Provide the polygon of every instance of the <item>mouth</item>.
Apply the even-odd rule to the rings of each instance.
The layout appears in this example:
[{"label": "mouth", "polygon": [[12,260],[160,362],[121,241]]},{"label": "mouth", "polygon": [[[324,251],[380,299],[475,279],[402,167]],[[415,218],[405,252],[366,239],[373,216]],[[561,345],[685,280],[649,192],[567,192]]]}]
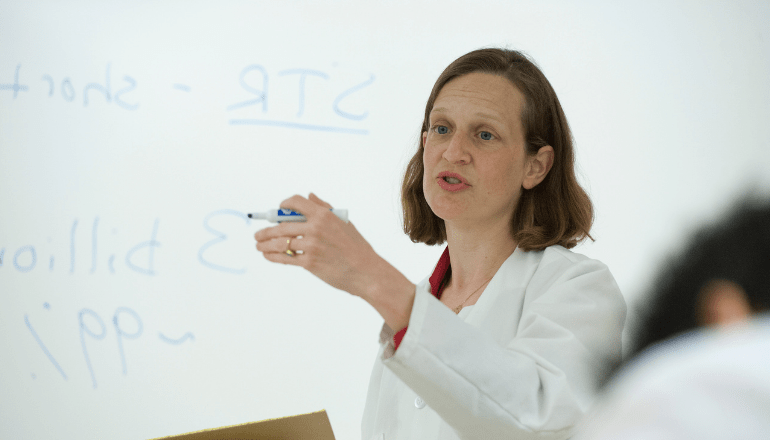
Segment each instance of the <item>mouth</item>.
[{"label": "mouth", "polygon": [[462,184],[467,186],[471,186],[465,178],[459,174],[445,171],[438,174],[438,178],[449,184],[453,185],[458,184]]},{"label": "mouth", "polygon": [[445,172],[439,174],[436,180],[438,185],[443,189],[448,191],[453,192],[461,191],[470,187],[471,186],[460,174]]}]

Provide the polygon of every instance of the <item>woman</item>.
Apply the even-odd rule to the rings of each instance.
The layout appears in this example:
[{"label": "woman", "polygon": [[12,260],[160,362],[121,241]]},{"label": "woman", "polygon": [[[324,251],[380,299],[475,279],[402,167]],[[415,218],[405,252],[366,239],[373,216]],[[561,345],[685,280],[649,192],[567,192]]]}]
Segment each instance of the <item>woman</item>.
[{"label": "woman", "polygon": [[450,65],[437,80],[427,104],[419,147],[407,168],[402,190],[405,231],[413,241],[430,245],[448,243],[432,275],[416,285],[376,254],[351,224],[345,224],[328,210],[332,207],[311,194],[309,200],[296,195],[280,205],[306,214],[308,223],[288,223],[256,232],[257,247],[269,261],[302,266],[329,284],[367,300],[384,318],[380,352],[372,373],[362,427],[362,439],[452,439],[567,438],[591,402],[605,367],[619,358],[625,304],[614,280],[604,264],[566,250],[588,235],[592,219],[591,202],[575,180],[570,130],[553,89],[537,67],[519,52],[487,48],[464,55]]}]

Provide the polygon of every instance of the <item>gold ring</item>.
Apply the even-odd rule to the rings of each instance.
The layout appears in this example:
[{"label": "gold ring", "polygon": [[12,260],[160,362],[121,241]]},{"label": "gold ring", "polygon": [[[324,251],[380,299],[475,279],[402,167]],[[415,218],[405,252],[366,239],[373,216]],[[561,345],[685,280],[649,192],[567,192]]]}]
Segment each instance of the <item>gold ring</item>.
[{"label": "gold ring", "polygon": [[296,254],[290,249],[290,245],[292,238],[288,238],[287,241],[287,247],[285,251],[283,252],[286,254],[293,257]]}]

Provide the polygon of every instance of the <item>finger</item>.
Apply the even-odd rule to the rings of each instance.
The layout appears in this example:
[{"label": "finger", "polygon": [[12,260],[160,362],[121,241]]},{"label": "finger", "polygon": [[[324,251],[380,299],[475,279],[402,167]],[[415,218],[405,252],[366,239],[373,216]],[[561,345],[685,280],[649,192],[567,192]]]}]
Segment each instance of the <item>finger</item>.
[{"label": "finger", "polygon": [[308,219],[309,219],[327,209],[320,205],[299,195],[295,195],[285,200],[280,204],[280,208],[285,209],[290,209],[303,215]]},{"label": "finger", "polygon": [[284,252],[291,243],[287,243],[288,237],[280,237],[267,240],[257,241],[256,245],[256,249],[260,252],[265,253],[277,253]]},{"label": "finger", "polygon": [[257,242],[257,250],[264,253],[286,253],[287,249],[294,252],[301,251],[303,247],[302,237],[280,237],[265,241]]},{"label": "finger", "polygon": [[294,237],[304,235],[307,229],[307,225],[303,222],[284,222],[278,225],[270,227],[257,231],[254,235],[255,240],[259,242],[269,240],[280,237]]},{"label": "finger", "polygon": [[285,253],[264,253],[263,255],[265,259],[272,262],[290,265],[301,266],[302,262],[301,258],[301,254],[295,254],[295,256],[291,256]]},{"label": "finger", "polygon": [[324,201],[318,197],[318,196],[311,192],[309,195],[308,199],[311,201],[316,203],[326,208],[327,209],[333,209],[332,205]]}]

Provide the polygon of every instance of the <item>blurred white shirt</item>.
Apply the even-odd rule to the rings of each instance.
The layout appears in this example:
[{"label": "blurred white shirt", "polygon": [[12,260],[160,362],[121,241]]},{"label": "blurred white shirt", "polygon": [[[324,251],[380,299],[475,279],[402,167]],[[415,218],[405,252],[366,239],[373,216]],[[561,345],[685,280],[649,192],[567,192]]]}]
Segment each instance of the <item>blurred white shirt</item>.
[{"label": "blurred white shirt", "polygon": [[731,439],[770,439],[770,316],[766,315],[749,323],[735,325],[725,329],[693,332],[653,347],[643,353],[609,385],[607,391],[581,425],[573,440],[606,440]]}]

